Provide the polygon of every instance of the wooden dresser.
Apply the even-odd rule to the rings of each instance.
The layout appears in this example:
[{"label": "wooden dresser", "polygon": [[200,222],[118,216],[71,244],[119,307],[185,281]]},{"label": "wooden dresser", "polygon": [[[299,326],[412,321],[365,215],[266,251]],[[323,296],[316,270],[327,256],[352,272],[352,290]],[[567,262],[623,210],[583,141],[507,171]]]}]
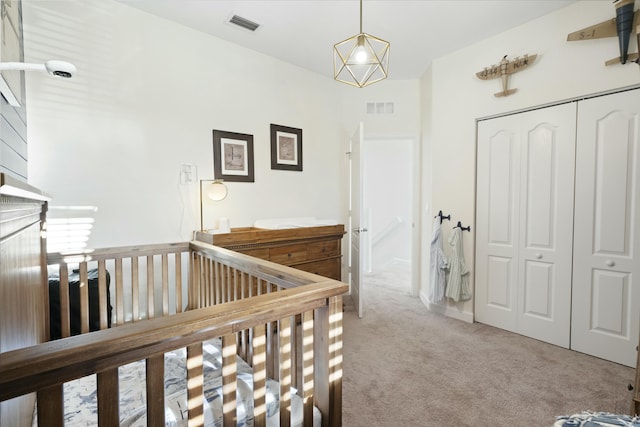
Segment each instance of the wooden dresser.
[{"label": "wooden dresser", "polygon": [[250,227],[242,228],[232,228],[230,233],[218,234],[212,234],[204,232],[196,232],[196,240],[211,244],[270,261],[337,280],[342,280],[341,275],[341,239],[345,233],[343,224],[326,226],[306,227],[274,230]]}]

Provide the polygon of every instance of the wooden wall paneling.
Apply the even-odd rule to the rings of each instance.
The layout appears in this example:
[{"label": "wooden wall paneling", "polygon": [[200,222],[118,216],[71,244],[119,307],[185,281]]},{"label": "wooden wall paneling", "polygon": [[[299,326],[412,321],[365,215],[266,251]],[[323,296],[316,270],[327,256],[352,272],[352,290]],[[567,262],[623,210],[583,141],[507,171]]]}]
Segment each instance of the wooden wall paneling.
[{"label": "wooden wall paneling", "polygon": [[[15,96],[22,104],[18,107],[12,106],[0,95],[0,172],[11,176],[23,182],[27,182],[27,127],[24,80],[24,72],[4,72],[3,77],[11,86]],[[23,36],[22,27],[22,5],[20,0],[10,1],[2,1],[0,15],[2,19],[2,35],[3,47],[0,59],[5,62],[20,62],[24,60]]]},{"label": "wooden wall paneling", "polygon": [[[48,288],[43,279],[46,275],[46,269],[41,262],[43,258],[42,221],[47,209],[47,197],[41,192],[6,174],[0,174],[0,353],[31,346],[43,342],[48,335],[47,323]],[[0,403],[0,425],[15,425],[15,419],[25,425],[29,423],[34,410],[35,394],[25,396]]]}]

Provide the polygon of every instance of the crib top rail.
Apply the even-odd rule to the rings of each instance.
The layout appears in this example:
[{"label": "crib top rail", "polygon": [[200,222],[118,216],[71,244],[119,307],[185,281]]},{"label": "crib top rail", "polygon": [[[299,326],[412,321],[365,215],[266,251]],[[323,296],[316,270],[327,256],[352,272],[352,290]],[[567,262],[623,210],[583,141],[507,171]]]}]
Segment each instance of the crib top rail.
[{"label": "crib top rail", "polygon": [[74,253],[51,253],[47,254],[47,264],[51,265],[63,263],[78,262],[95,261],[122,258],[147,256],[186,252],[189,250],[189,242],[181,242],[177,243],[167,243],[105,248]]},{"label": "crib top rail", "polygon": [[332,280],[327,280],[305,286],[195,310],[114,328],[71,337],[26,348],[3,353],[0,362],[0,401],[6,400],[94,373],[105,371],[143,358],[232,333],[327,305],[329,298],[344,294],[349,289],[346,284]]}]

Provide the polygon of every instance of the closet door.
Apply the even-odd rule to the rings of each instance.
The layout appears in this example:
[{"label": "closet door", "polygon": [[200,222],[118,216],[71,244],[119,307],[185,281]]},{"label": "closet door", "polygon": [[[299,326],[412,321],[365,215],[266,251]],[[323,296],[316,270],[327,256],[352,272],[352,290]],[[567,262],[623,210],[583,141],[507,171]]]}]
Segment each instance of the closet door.
[{"label": "closet door", "polygon": [[566,104],[486,121],[478,124],[478,142],[476,242],[475,316],[477,321],[529,336],[565,347],[569,347],[571,287],[571,266],[575,137],[575,104]]},{"label": "closet door", "polygon": [[521,135],[518,114],[485,121],[478,122],[477,153],[476,250],[475,302],[475,321],[487,324],[517,333],[517,264],[519,240],[518,226],[519,218],[520,155]]},{"label": "closet door", "polygon": [[571,348],[629,366],[635,366],[640,317],[640,225],[638,221],[640,210],[639,172],[640,158],[640,91],[636,90],[587,100],[579,103],[577,152],[576,159],[576,199]]},{"label": "closet door", "polygon": [[575,152],[575,126],[576,104],[565,104],[528,112],[522,116],[522,141],[520,171],[519,237],[518,270],[518,333],[567,348],[570,342],[572,252],[573,248],[573,204]]}]

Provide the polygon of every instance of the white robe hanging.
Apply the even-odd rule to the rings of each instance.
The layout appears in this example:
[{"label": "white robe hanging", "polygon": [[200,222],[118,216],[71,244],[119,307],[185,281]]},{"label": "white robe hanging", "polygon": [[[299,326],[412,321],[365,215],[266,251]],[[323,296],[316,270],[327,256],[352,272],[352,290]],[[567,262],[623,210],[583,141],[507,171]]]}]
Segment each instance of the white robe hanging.
[{"label": "white robe hanging", "polygon": [[433,303],[438,303],[442,302],[444,298],[446,270],[448,266],[447,260],[444,254],[442,243],[442,237],[440,217],[436,217],[433,224],[433,229],[431,245],[430,272],[430,280],[431,290],[429,300]]},{"label": "white robe hanging", "polygon": [[452,246],[452,250],[449,262],[449,275],[445,295],[449,298],[453,299],[455,302],[469,300],[471,296],[469,285],[469,271],[465,263],[462,245],[462,231],[460,227],[455,227],[452,231],[448,242]]}]

